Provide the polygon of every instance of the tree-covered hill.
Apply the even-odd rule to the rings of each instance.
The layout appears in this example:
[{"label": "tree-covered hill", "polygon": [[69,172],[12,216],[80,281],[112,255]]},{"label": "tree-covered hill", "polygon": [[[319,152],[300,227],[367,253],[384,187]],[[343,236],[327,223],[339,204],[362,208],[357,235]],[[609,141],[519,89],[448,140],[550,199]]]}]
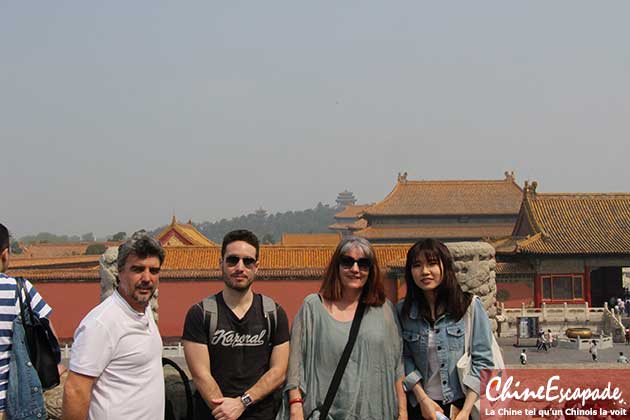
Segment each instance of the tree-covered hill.
[{"label": "tree-covered hill", "polygon": [[[330,233],[328,226],[335,222],[334,215],[339,209],[320,203],[314,208],[298,211],[289,211],[282,213],[268,214],[265,210],[260,209],[252,213],[229,219],[222,219],[216,222],[209,222],[193,223],[198,230],[211,240],[217,243],[221,243],[223,236],[228,232],[235,229],[247,229],[253,231],[263,243],[275,243],[281,240],[282,233]],[[150,233],[155,234],[161,230],[164,226]]]}]

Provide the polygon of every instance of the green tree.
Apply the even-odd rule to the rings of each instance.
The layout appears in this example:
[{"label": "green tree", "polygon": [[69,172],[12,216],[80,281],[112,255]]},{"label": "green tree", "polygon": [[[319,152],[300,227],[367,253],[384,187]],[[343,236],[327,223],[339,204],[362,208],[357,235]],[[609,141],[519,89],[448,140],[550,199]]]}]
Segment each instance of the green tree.
[{"label": "green tree", "polygon": [[81,236],[81,241],[84,242],[93,242],[95,241],[95,237],[92,231],[88,233],[86,233]]},{"label": "green tree", "polygon": [[18,242],[15,238],[11,238],[10,241],[10,252],[17,255],[22,253],[23,251]]},{"label": "green tree", "polygon": [[85,252],[85,255],[99,255],[103,254],[106,250],[107,249],[106,245],[102,244],[95,243],[88,246]]},{"label": "green tree", "polygon": [[127,236],[126,232],[122,231],[120,232],[118,232],[111,236],[111,240],[114,241],[123,241],[125,240]]}]

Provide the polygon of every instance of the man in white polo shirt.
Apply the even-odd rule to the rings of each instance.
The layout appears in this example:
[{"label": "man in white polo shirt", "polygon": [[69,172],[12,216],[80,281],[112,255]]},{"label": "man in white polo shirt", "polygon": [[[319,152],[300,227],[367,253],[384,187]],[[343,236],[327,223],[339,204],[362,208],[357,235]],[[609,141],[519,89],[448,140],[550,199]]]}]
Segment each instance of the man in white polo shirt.
[{"label": "man in white polo shirt", "polygon": [[164,251],[158,242],[141,230],[119,247],[118,263],[119,281],[118,289],[88,314],[82,321],[75,333],[70,360],[70,372],[64,389],[63,416],[65,420],[90,420],[113,419],[158,420],[164,418],[164,381],[161,361],[162,343],[149,303],[158,285],[160,268],[164,260]]}]

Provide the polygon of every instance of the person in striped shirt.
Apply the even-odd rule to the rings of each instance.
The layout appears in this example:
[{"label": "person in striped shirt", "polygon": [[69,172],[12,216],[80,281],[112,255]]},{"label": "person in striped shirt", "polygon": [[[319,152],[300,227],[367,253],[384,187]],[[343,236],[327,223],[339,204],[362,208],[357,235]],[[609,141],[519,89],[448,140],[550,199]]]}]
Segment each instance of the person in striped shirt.
[{"label": "person in striped shirt", "polygon": [[[5,416],[6,400],[6,394],[8,386],[10,353],[12,345],[13,327],[13,322],[19,311],[19,305],[16,294],[16,280],[5,274],[9,267],[10,243],[8,230],[4,225],[0,223],[0,420],[4,420]],[[30,282],[26,280],[25,283],[27,292],[29,293],[33,310],[41,317],[49,317],[52,311],[51,307],[47,304],[35,289]]]}]

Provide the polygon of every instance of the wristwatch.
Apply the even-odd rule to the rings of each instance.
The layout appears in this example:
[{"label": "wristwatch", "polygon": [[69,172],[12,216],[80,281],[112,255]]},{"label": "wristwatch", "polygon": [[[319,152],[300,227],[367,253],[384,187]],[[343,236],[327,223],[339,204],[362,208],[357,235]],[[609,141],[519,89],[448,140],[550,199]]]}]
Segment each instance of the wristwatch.
[{"label": "wristwatch", "polygon": [[243,404],[245,408],[247,408],[253,404],[253,400],[249,394],[247,393],[240,397],[241,401]]}]

